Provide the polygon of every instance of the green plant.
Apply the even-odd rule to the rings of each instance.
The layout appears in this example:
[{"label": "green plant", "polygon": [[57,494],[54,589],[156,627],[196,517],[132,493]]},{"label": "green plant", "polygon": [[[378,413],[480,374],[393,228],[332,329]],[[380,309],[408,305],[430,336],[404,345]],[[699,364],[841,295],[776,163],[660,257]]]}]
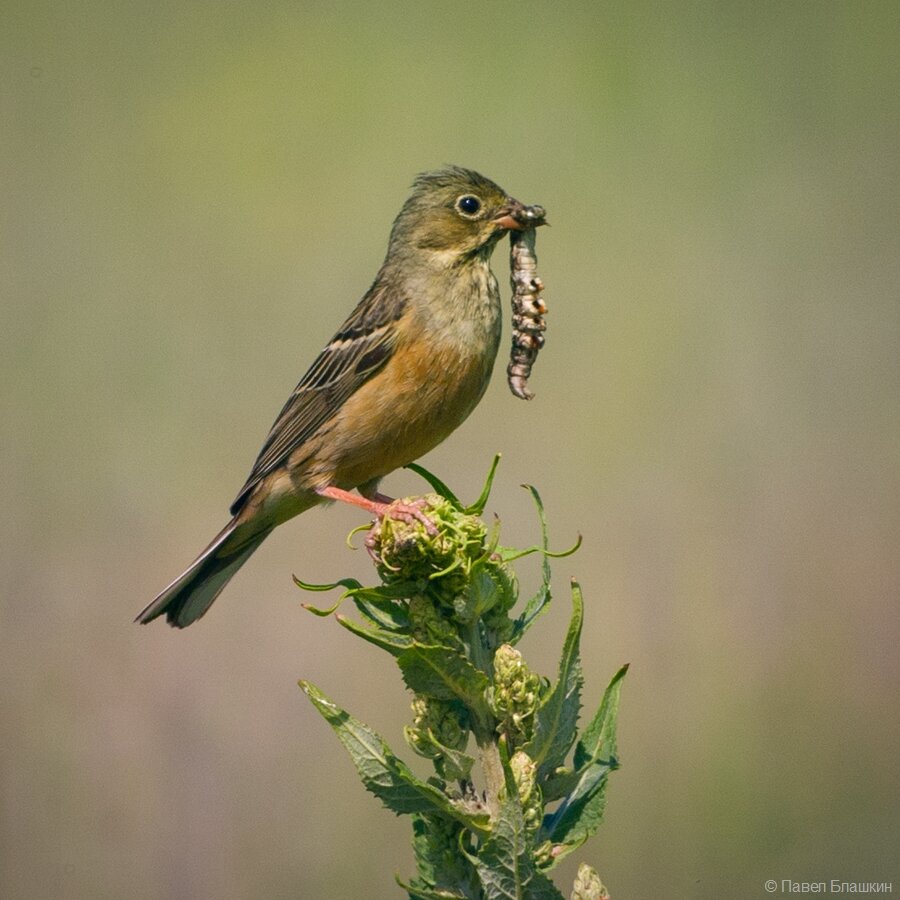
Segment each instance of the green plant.
[{"label": "green plant", "polygon": [[[479,499],[466,508],[440,480],[419,466],[411,466],[427,480],[435,492],[403,503],[417,507],[422,516],[384,517],[369,530],[366,541],[382,583],[370,588],[348,578],[332,585],[297,584],[308,590],[346,589],[336,605],[324,610],[307,607],[321,616],[335,612],[342,599],[351,598],[362,618],[360,622],[338,614],[341,626],[395,656],[406,685],[413,693],[413,723],[405,729],[405,739],[414,752],[432,761],[435,774],[426,781],[417,778],[374,731],[336,705],[309,681],[299,684],[345,745],[365,786],[395,813],[412,815],[417,876],[402,888],[419,900],[465,900],[564,897],[545,874],[596,831],[604,813],[607,777],[617,767],[616,722],[623,666],[612,679],[592,720],[578,737],[577,728],[583,680],[579,648],[584,604],[579,584],[572,582],[572,614],[554,684],[532,672],[516,646],[549,605],[551,598],[549,557],[567,555],[549,552],[545,516],[538,492],[529,486],[541,522],[541,545],[520,551],[499,546],[499,526],[489,529],[481,519],[498,462],[496,458]],[[517,616],[518,584],[511,562],[534,551],[542,555],[542,585]],[[572,895],[573,900],[597,900],[607,895],[594,870],[582,865]],[[476,761],[480,762],[480,790],[476,788]]]}]

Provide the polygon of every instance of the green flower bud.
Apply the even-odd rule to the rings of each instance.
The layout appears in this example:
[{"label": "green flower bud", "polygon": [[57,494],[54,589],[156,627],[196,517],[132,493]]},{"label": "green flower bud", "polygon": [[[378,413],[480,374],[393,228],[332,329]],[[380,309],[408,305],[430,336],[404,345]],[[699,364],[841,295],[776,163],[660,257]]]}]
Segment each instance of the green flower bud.
[{"label": "green flower bud", "polygon": [[486,630],[490,636],[491,643],[495,645],[506,642],[511,638],[514,632],[514,623],[508,616],[505,611],[498,606],[491,610],[483,619]]},{"label": "green flower bud", "polygon": [[490,616],[496,616],[500,620],[506,620],[506,613],[515,604],[517,597],[517,586],[515,578],[505,565],[494,559],[482,562],[473,569],[460,594],[454,598],[453,604],[456,620],[466,624],[481,618],[486,619]]},{"label": "green flower bud", "polygon": [[542,793],[535,783],[537,767],[533,760],[525,753],[519,750],[510,758],[510,768],[517,788],[519,800],[521,805],[526,829],[532,832],[537,831],[541,824],[543,816],[543,804]]},{"label": "green flower bud", "polygon": [[411,705],[413,714],[413,724],[404,730],[407,741],[413,750],[423,757],[434,759],[441,756],[440,747],[435,745],[434,741],[450,749],[457,750],[465,749],[468,739],[468,715],[462,704],[437,700],[423,695],[415,695]]},{"label": "green flower bud", "polygon": [[435,736],[441,744],[451,749],[464,750],[468,742],[468,734],[467,715],[463,709],[458,712],[450,707],[440,720],[437,731],[434,731]]},{"label": "green flower bud", "polygon": [[571,900],[610,900],[610,896],[595,870],[589,865],[582,863],[579,868],[571,896]]},{"label": "green flower bud", "polygon": [[503,644],[497,650],[494,657],[494,685],[491,694],[492,707],[503,728],[514,746],[519,746],[527,742],[532,735],[534,714],[540,701],[541,683],[540,677],[531,672],[524,661],[520,652],[508,644]]},{"label": "green flower bud", "polygon": [[434,600],[428,594],[422,593],[411,596],[409,604],[409,616],[413,638],[420,643],[432,645],[440,645],[454,647],[458,646],[460,642],[455,624],[449,619],[437,608]]},{"label": "green flower bud", "polygon": [[389,513],[381,518],[371,530],[368,542],[378,562],[379,573],[385,583],[427,581],[437,583],[461,570],[456,577],[458,591],[464,583],[472,564],[483,552],[486,527],[477,517],[464,515],[448,501],[433,493],[418,499],[409,499],[404,502],[420,511],[421,518],[413,516],[393,517]]},{"label": "green flower bud", "polygon": [[421,695],[415,695],[411,705],[413,713],[413,724],[404,729],[404,734],[408,744],[416,753],[426,758],[433,758],[441,754],[440,752],[429,739],[428,733],[429,723],[428,699]]},{"label": "green flower bud", "polygon": [[537,866],[542,869],[552,866],[553,862],[553,842],[546,840],[533,849],[533,857]]}]

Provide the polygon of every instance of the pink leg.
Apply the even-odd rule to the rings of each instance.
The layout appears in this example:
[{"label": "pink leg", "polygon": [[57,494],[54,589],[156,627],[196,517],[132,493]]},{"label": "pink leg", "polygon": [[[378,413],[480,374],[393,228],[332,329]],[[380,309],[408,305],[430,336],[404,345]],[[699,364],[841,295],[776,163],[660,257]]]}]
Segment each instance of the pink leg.
[{"label": "pink leg", "polygon": [[379,518],[387,516],[409,522],[415,519],[422,523],[430,535],[437,535],[437,530],[433,523],[421,510],[421,501],[411,504],[398,501],[379,493],[375,493],[372,499],[332,486],[327,486],[323,488],[317,488],[316,493],[323,497],[351,504],[363,508]]}]

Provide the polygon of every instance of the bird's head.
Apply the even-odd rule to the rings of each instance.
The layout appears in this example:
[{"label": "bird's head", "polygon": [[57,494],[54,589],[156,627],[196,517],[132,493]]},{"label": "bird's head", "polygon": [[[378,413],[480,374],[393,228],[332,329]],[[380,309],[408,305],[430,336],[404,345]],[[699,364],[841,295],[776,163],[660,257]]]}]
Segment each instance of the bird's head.
[{"label": "bird's head", "polygon": [[511,230],[520,230],[545,224],[545,210],[539,206],[527,206],[510,196],[495,183],[474,171],[454,166],[419,175],[413,183],[413,191],[395,220],[391,235],[389,255],[427,251],[449,263],[481,255],[489,255],[498,239]]}]

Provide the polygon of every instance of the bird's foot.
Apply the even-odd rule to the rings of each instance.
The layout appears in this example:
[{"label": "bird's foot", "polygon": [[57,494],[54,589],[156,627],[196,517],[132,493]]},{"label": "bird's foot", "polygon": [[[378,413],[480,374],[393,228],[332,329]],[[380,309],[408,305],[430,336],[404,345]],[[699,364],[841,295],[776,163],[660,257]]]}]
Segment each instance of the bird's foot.
[{"label": "bird's foot", "polygon": [[410,523],[418,520],[425,528],[427,533],[433,537],[439,532],[431,519],[422,511],[426,504],[426,500],[422,498],[409,502],[392,498],[376,492],[369,498],[332,486],[328,486],[315,491],[322,497],[352,504],[368,511],[378,518],[388,517]]}]

